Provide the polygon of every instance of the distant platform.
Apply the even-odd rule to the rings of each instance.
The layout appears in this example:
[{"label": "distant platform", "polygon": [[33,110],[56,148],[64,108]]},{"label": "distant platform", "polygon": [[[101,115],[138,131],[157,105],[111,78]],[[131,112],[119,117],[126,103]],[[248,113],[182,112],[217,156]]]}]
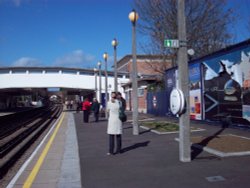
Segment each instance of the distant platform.
[{"label": "distant platform", "polygon": [[1,109],[0,112],[0,116],[3,116],[13,114],[19,112],[30,110],[31,109],[36,107],[16,107],[18,108],[6,109]]}]

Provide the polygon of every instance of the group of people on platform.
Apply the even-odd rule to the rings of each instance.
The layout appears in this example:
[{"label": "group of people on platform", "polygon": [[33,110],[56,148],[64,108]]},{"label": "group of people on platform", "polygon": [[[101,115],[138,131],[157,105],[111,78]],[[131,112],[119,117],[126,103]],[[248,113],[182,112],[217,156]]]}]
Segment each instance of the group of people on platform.
[{"label": "group of people on platform", "polygon": [[99,118],[100,105],[97,99],[95,98],[94,97],[92,105],[91,103],[90,103],[88,98],[85,98],[85,99],[82,104],[83,116],[83,121],[86,123],[90,122],[89,121],[89,116],[91,111],[93,111],[95,119],[95,122],[98,122]]},{"label": "group of people on platform", "polygon": [[[107,102],[107,106],[106,110],[108,114],[108,120],[107,133],[109,136],[109,150],[107,154],[108,155],[112,155],[122,153],[122,122],[120,118],[119,117],[120,112],[122,111],[124,112],[126,108],[126,102],[124,98],[122,96],[120,92],[112,92],[111,95],[111,99]],[[83,102],[82,105],[83,115],[83,119],[84,123],[90,122],[89,121],[89,115],[92,110],[95,118],[95,122],[98,122],[99,118],[100,105],[97,99],[95,98],[94,97],[92,105],[87,97]],[[116,150],[114,153],[115,143],[115,137],[117,146],[116,145]]]}]

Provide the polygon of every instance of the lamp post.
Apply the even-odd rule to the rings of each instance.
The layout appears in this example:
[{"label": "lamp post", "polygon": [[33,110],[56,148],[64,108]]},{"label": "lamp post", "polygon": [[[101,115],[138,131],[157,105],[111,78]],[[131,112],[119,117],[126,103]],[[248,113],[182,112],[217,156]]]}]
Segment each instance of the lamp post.
[{"label": "lamp post", "polygon": [[138,19],[138,14],[135,10],[131,10],[133,11],[129,14],[129,18],[132,24],[132,58],[133,56],[132,67],[133,71],[132,72],[132,80],[133,100],[132,104],[133,112],[133,133],[134,135],[138,135],[139,134],[138,119],[138,88],[137,77],[137,73],[136,54],[136,23]]},{"label": "lamp post", "polygon": [[114,89],[116,93],[118,90],[117,75],[117,50],[118,42],[116,38],[115,37],[112,41],[112,45],[114,48]]},{"label": "lamp post", "polygon": [[97,69],[96,68],[92,69],[94,70],[95,82],[95,96],[97,99]]},{"label": "lamp post", "polygon": [[102,104],[102,85],[101,72],[101,66],[102,64],[99,60],[98,64],[99,72],[99,103]]},{"label": "lamp post", "polygon": [[[105,63],[105,108],[107,108],[108,93],[107,91],[108,83],[107,76],[108,78],[107,71],[107,64],[108,54],[105,52],[103,55],[103,56]],[[105,112],[105,118],[107,119],[108,114],[107,113],[107,109]]]}]

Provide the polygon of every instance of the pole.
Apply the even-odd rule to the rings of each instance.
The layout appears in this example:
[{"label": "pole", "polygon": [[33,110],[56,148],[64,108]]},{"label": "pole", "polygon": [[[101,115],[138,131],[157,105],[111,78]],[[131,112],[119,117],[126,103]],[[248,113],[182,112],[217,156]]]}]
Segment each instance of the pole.
[{"label": "pole", "polygon": [[[105,110],[107,107],[108,94],[107,90],[108,90],[107,86],[108,88],[108,83],[107,76],[108,78],[107,71],[107,58],[105,58]],[[108,114],[106,109],[105,111],[105,116],[106,120],[108,118]]]},{"label": "pole", "polygon": [[99,65],[99,103],[102,104],[102,85],[101,72],[101,65]]},{"label": "pole", "polygon": [[94,73],[95,75],[95,96],[97,99],[97,71],[96,69]]},{"label": "pole", "polygon": [[183,92],[186,104],[184,113],[180,115],[179,122],[179,129],[180,127],[179,136],[179,157],[180,161],[185,162],[189,162],[191,161],[190,152],[190,120],[189,113],[190,115],[189,104],[189,83],[188,70],[187,55],[186,36],[185,5],[185,0],[178,0],[178,5],[177,9],[178,13],[178,37],[181,45],[183,43],[185,44],[180,46],[178,50],[178,55],[177,59],[178,63],[178,85],[179,89]]},{"label": "pole", "polygon": [[137,72],[136,55],[136,22],[133,22],[132,25],[132,58],[133,56],[132,65],[133,70],[132,73],[132,84],[133,100],[132,104],[133,112],[132,117],[133,115],[133,135],[137,135],[139,134],[138,121],[138,89],[137,76]]},{"label": "pole", "polygon": [[114,64],[115,72],[114,70],[115,74],[114,85],[115,92],[118,92],[118,88],[117,77],[117,48],[115,44],[114,49]]}]

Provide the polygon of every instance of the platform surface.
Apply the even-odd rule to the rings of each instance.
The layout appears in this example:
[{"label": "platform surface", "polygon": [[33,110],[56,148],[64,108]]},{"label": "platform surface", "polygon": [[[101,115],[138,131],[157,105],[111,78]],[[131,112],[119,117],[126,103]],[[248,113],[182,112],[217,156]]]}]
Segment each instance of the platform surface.
[{"label": "platform surface", "polygon": [[[131,114],[128,115],[128,122],[124,123],[123,130],[122,141],[123,153],[118,155],[110,156],[106,155],[108,148],[107,121],[102,117],[99,122],[94,122],[92,115],[89,123],[83,123],[83,114],[72,111],[66,111],[61,123],[58,121],[51,133],[33,158],[14,183],[8,186],[18,188],[22,187],[45,188],[125,188],[164,188],[169,187],[174,188],[196,187],[203,188],[216,187],[220,188],[222,187],[233,188],[237,187],[246,188],[250,186],[249,176],[250,172],[250,156],[245,156],[227,157],[223,158],[206,152],[201,149],[192,147],[191,153],[192,161],[188,163],[179,162],[179,146],[175,139],[179,136],[178,133],[173,134],[159,135],[147,130],[140,129],[140,134],[136,136],[132,134]],[[197,123],[192,122],[192,126],[201,128],[206,130],[199,132],[192,132],[191,137],[207,139],[207,145],[211,144],[214,136],[218,133],[221,135],[235,135],[250,138],[250,132],[231,128],[222,129],[220,126],[216,126]],[[139,119],[145,121],[149,120],[160,121],[166,118],[143,115],[140,114]],[[43,154],[44,158],[35,176],[34,171],[38,162]],[[44,151],[54,133],[55,136],[45,156]],[[29,186],[24,186],[32,175],[35,177]],[[55,131],[58,125],[58,132]]]}]

